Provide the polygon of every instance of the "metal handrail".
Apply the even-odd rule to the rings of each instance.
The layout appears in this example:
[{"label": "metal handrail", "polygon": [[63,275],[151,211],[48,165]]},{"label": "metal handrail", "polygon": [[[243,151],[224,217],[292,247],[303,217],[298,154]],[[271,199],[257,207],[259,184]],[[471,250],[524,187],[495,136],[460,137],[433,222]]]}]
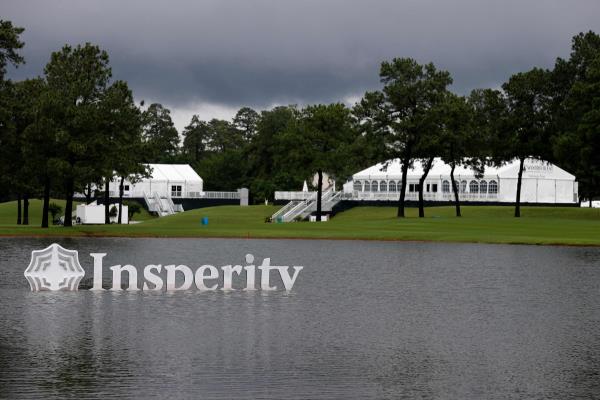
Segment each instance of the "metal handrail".
[{"label": "metal handrail", "polygon": [[302,209],[302,207],[306,207],[307,203],[306,199],[305,201],[300,202],[293,207],[288,211],[284,213],[282,217],[284,222],[288,222],[294,218],[298,215],[297,211],[298,209]]},{"label": "metal handrail", "polygon": [[[298,212],[292,218],[302,217],[303,218],[316,209],[317,197],[317,192],[310,199],[305,200],[305,207]],[[322,194],[322,203],[326,202],[333,192],[330,189]]]},{"label": "metal handrail", "polygon": [[213,191],[212,191],[204,191],[200,197],[200,198],[217,199],[240,199],[240,193],[238,192]]},{"label": "metal handrail", "polygon": [[271,219],[274,220],[282,214],[286,213],[288,210],[297,204],[298,204],[296,200],[293,200],[288,203],[275,212],[272,216]]},{"label": "metal handrail", "polygon": [[159,210],[159,214],[163,215],[169,215],[169,210],[165,210],[165,208],[163,204],[160,195],[159,196],[158,192],[154,192],[154,196],[155,200],[158,205],[160,212]]},{"label": "metal handrail", "polygon": [[316,191],[275,191],[275,200],[306,200],[315,195]]},{"label": "metal handrail", "polygon": [[302,211],[298,212],[297,213],[298,209],[303,210],[310,205],[310,203],[316,199],[316,192],[312,195],[298,204],[282,216],[285,222],[290,222],[288,221],[292,220],[302,213]]}]

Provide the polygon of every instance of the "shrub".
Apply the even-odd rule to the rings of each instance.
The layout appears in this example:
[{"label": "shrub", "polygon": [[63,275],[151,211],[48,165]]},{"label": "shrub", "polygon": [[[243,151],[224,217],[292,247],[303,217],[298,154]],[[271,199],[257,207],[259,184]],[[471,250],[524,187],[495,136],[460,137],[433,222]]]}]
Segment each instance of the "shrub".
[{"label": "shrub", "polygon": [[60,217],[61,212],[62,214],[62,207],[55,203],[53,202],[48,204],[48,211],[51,215],[53,223],[54,222],[56,222]]},{"label": "shrub", "polygon": [[128,208],[128,218],[130,221],[134,219],[133,218],[134,214],[138,214],[141,213],[141,209],[140,205],[136,202],[124,202],[124,203]]}]

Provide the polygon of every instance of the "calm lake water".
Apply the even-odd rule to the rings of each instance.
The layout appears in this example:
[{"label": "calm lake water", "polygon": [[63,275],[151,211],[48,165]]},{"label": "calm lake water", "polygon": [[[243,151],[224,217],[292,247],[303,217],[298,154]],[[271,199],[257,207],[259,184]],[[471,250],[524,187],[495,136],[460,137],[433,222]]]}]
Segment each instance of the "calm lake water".
[{"label": "calm lake water", "polygon": [[147,264],[221,265],[244,262],[244,254],[253,253],[258,261],[270,256],[274,265],[304,265],[292,292],[202,292],[195,290],[174,293],[114,292],[31,293],[22,273],[29,263],[30,251],[47,247],[52,239],[0,239],[0,398],[84,398],[329,399],[545,399],[600,398],[600,248],[586,248],[382,242],[191,239],[66,239],[57,241],[66,248],[78,250],[87,277],[92,277],[90,252],[108,252],[104,262],[106,285],[110,265],[132,263],[140,269]]}]

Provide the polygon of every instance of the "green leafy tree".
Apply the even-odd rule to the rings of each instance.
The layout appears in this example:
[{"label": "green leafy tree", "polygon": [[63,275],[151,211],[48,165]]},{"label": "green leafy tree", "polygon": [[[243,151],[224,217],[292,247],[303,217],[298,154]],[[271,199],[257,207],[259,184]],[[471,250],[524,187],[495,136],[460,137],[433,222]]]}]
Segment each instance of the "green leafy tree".
[{"label": "green leafy tree", "polygon": [[290,155],[290,151],[302,151],[293,145],[295,141],[288,140],[289,135],[297,130],[300,113],[295,106],[280,106],[266,111],[262,111],[257,126],[257,132],[249,144],[247,152],[250,190],[256,200],[260,201],[273,198],[275,190],[282,188],[300,188],[306,176],[304,169],[298,167],[298,163]]},{"label": "green leafy tree", "polygon": [[600,194],[600,159],[598,113],[600,106],[600,73],[599,69],[600,61],[600,36],[591,31],[586,33],[580,33],[572,38],[572,50],[568,60],[558,59],[552,72],[554,93],[553,112],[556,134],[553,145],[554,154],[562,164],[577,176],[579,184],[579,192],[580,198],[587,198],[591,204],[593,198]]},{"label": "green leafy tree", "polygon": [[22,152],[26,162],[26,168],[30,171],[34,171],[36,180],[42,189],[42,196],[43,202],[41,228],[48,228],[49,224],[48,215],[50,208],[50,194],[52,189],[58,187],[61,181],[60,172],[64,164],[60,138],[62,129],[61,118],[64,112],[61,101],[54,94],[50,93],[46,83],[42,81],[41,91],[34,105],[34,121],[25,128]]},{"label": "green leafy tree", "polygon": [[138,202],[132,201],[127,201],[129,202],[125,202],[125,204],[128,208],[128,223],[133,220],[135,214],[140,214],[141,212],[141,207]]},{"label": "green leafy tree", "polygon": [[146,157],[146,162],[168,162],[178,155],[179,149],[180,138],[170,115],[170,110],[157,103],[152,103],[143,114],[142,118],[144,130],[143,136],[145,141]]},{"label": "green leafy tree", "polygon": [[[25,134],[28,127],[35,122],[40,97],[45,89],[45,82],[38,78],[17,82],[12,85],[12,119],[11,140],[2,147],[4,151],[3,157],[7,164],[7,169],[3,175],[4,179],[17,194],[19,205],[17,224],[29,225],[29,198],[36,193],[39,183],[36,178],[38,172],[37,165],[30,163],[24,153],[24,149],[27,144]],[[20,202],[21,198],[23,202],[23,210],[22,221]]]},{"label": "green leafy tree", "polygon": [[214,190],[229,190],[246,185],[247,161],[247,150],[248,144],[244,139],[241,132],[229,121],[214,119],[208,122],[202,121],[195,115],[190,124],[184,129],[184,151],[188,154],[195,154],[199,161],[194,162],[194,166],[205,180],[207,186]]},{"label": "green leafy tree", "polygon": [[73,47],[66,45],[60,51],[52,53],[50,61],[44,69],[49,92],[57,106],[57,112],[51,117],[59,127],[57,135],[61,148],[58,168],[63,182],[66,201],[65,210],[65,227],[72,226],[73,198],[75,191],[97,177],[99,165],[94,148],[102,139],[98,133],[98,104],[101,100],[111,75],[108,54],[97,46],[87,43]]},{"label": "green leafy tree", "polygon": [[216,152],[222,152],[227,150],[238,149],[244,146],[244,140],[241,132],[229,121],[217,119],[213,119],[208,122],[210,135],[207,145],[208,150]]},{"label": "green leafy tree", "polygon": [[148,175],[148,167],[143,162],[142,120],[140,111],[134,101],[132,93],[124,81],[115,81],[106,91],[99,105],[100,127],[104,140],[101,145],[103,158],[105,181],[105,223],[111,223],[108,209],[110,202],[109,184],[115,175],[119,180],[119,219],[117,223],[121,223],[122,208],[124,191],[124,179],[126,178],[133,183]]},{"label": "green leafy tree", "polygon": [[193,115],[191,121],[183,130],[183,152],[191,162],[199,162],[204,152],[206,151],[212,135],[211,128],[207,122],[200,120],[199,115]]},{"label": "green leafy tree", "polygon": [[522,178],[524,167],[524,162],[527,157],[537,157],[548,160],[551,156],[551,147],[549,146],[551,134],[551,119],[550,112],[551,106],[550,80],[551,76],[549,71],[535,68],[527,72],[514,74],[502,87],[506,95],[507,109],[507,117],[503,128],[500,132],[500,141],[505,151],[505,159],[509,160],[516,156],[519,161],[519,168],[516,193],[515,217],[520,217],[520,205]]},{"label": "green leafy tree", "polygon": [[197,170],[204,180],[206,189],[228,191],[243,187],[247,184],[246,170],[246,162],[247,158],[242,150],[238,149],[230,149],[228,150],[208,153],[202,160],[195,164]]},{"label": "green leafy tree", "polygon": [[233,119],[233,124],[242,134],[243,138],[247,141],[251,140],[256,133],[258,121],[260,117],[256,111],[251,108],[247,107],[242,107],[236,114]]},{"label": "green leafy tree", "polygon": [[58,221],[59,217],[62,212],[62,207],[59,205],[55,203],[49,203],[48,207],[48,211],[51,215],[52,219],[52,222],[55,223]]},{"label": "green leafy tree", "polygon": [[[14,182],[7,182],[12,175],[10,171],[14,169],[14,164],[12,161],[19,152],[15,152],[14,146],[18,144],[19,135],[14,124],[13,117],[13,106],[15,106],[13,88],[11,82],[5,79],[8,64],[17,67],[25,62],[19,51],[24,45],[20,38],[24,30],[23,28],[14,26],[11,21],[0,20],[0,184],[0,199],[4,192],[9,192],[5,188],[10,188]],[[20,200],[17,220],[20,222]]]},{"label": "green leafy tree", "polygon": [[457,217],[461,217],[461,212],[459,192],[454,174],[457,166],[461,165],[465,162],[465,158],[469,153],[470,143],[473,139],[472,109],[464,98],[449,93],[444,104],[444,122],[440,140],[440,155],[442,160],[451,167],[450,177],[451,181],[452,191],[454,195],[455,211]]},{"label": "green leafy tree", "polygon": [[113,205],[113,206],[110,207],[109,216],[110,218],[114,218],[117,217],[119,211],[118,211],[117,207]]},{"label": "green leafy tree", "polygon": [[455,212],[457,217],[461,217],[460,192],[454,173],[457,166],[471,167],[477,174],[483,172],[482,160],[488,158],[486,142],[497,136],[490,129],[499,110],[493,107],[493,100],[498,98],[499,104],[505,105],[499,92],[488,90],[474,90],[468,99],[449,93],[443,105],[443,122],[440,140],[439,153],[443,161],[451,167],[450,175],[452,191],[454,196]]},{"label": "green leafy tree", "polygon": [[[348,170],[346,160],[355,137],[353,128],[351,111],[341,103],[336,104],[308,106],[301,112],[298,147],[294,145],[296,154],[300,153],[302,158],[301,164],[306,172],[311,175],[316,171],[318,177],[317,190],[317,206],[316,215],[317,221],[321,221],[322,207],[323,172],[327,172],[335,177],[342,175]],[[290,156],[294,156],[294,150],[290,149]]]},{"label": "green leafy tree", "polygon": [[444,93],[440,93],[440,98],[436,99],[436,103],[430,108],[425,113],[422,126],[426,133],[419,135],[415,147],[414,154],[418,159],[422,168],[422,173],[419,179],[418,188],[418,214],[420,218],[425,217],[424,202],[424,196],[425,184],[427,177],[433,166],[435,158],[441,154],[443,145],[443,138],[445,131],[445,125],[447,122],[447,114],[448,110],[446,106],[451,94],[448,92]]},{"label": "green leafy tree", "polygon": [[0,20],[0,81],[5,81],[6,68],[9,63],[16,67],[25,62],[24,58],[18,51],[24,47],[24,42],[21,41],[20,35],[24,32],[24,28],[14,26],[11,21],[4,20]]},{"label": "green leafy tree", "polygon": [[383,142],[385,153],[380,156],[387,158],[400,159],[402,166],[402,179],[398,207],[398,217],[404,217],[406,180],[408,170],[418,156],[418,147],[421,136],[427,134],[427,129],[430,123],[430,110],[443,101],[448,85],[452,84],[452,79],[447,71],[438,71],[433,64],[420,65],[415,60],[407,58],[397,58],[389,62],[383,62],[380,69],[380,81],[384,84],[383,91],[367,92],[361,101],[355,108],[355,113],[359,119],[360,125],[365,132],[370,132]]},{"label": "green leafy tree", "polygon": [[573,86],[571,90],[572,101],[577,103],[587,110],[581,113],[580,120],[568,130],[559,134],[555,141],[554,151],[557,157],[565,162],[578,177],[580,186],[579,191],[580,196],[587,198],[591,205],[592,199],[600,193],[600,136],[600,83],[600,57],[596,63],[589,66],[588,77],[597,79],[595,83],[577,81]]}]

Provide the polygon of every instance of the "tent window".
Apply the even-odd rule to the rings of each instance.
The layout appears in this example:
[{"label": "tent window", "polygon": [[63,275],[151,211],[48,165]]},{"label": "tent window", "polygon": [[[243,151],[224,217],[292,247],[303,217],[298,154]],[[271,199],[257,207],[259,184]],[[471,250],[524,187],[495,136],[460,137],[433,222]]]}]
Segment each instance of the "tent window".
[{"label": "tent window", "polygon": [[442,192],[445,193],[449,193],[450,191],[450,185],[449,181],[445,180],[442,183]]},{"label": "tent window", "polygon": [[397,187],[395,181],[390,181],[389,186],[389,191],[391,192],[395,192],[397,191]]},{"label": "tent window", "polygon": [[385,192],[387,191],[387,183],[385,181],[381,181],[380,184],[380,191]]},{"label": "tent window", "polygon": [[171,197],[181,197],[182,195],[182,186],[180,185],[172,185],[171,188]]},{"label": "tent window", "polygon": [[371,186],[372,190],[372,192],[377,192],[378,190],[378,183],[377,181],[373,181]]},{"label": "tent window", "polygon": [[437,193],[438,189],[438,184],[432,184],[432,191],[433,193]]},{"label": "tent window", "polygon": [[489,193],[492,194],[497,194],[498,192],[498,183],[494,180],[493,180],[489,182]]},{"label": "tent window", "polygon": [[477,181],[473,180],[471,182],[470,180],[469,189],[470,193],[478,193],[479,191],[479,186]]},{"label": "tent window", "polygon": [[466,180],[462,180],[464,181],[461,181],[460,186],[460,192],[464,193],[465,192],[466,192],[467,185],[467,181]]},{"label": "tent window", "polygon": [[355,181],[354,183],[353,190],[356,191],[361,191],[362,189],[362,185],[361,181]]},{"label": "tent window", "polygon": [[419,190],[419,184],[416,184],[412,183],[410,184],[409,185],[409,192],[418,192]]},{"label": "tent window", "polygon": [[480,193],[484,194],[487,193],[487,182],[484,180],[482,180],[479,185]]},{"label": "tent window", "polygon": [[364,187],[364,191],[366,192],[370,192],[371,188],[370,183],[369,181],[365,181]]},{"label": "tent window", "polygon": [[129,185],[124,185],[124,191],[129,191],[130,189]]}]

